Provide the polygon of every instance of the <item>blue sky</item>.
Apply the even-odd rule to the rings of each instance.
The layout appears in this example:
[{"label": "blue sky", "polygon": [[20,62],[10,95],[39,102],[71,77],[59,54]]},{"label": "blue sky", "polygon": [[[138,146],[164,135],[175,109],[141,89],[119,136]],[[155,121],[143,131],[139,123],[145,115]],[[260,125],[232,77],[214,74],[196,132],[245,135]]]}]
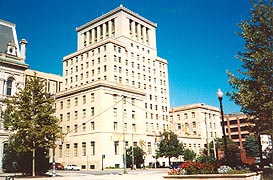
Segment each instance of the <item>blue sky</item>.
[{"label": "blue sky", "polygon": [[[157,46],[158,56],[168,60],[169,75],[170,97],[171,105],[178,106],[196,103],[203,103],[214,106],[219,107],[219,103],[216,94],[217,89],[221,88],[224,93],[231,90],[226,72],[227,69],[234,73],[240,68],[240,61],[234,58],[237,52],[243,50],[244,40],[235,33],[240,31],[238,25],[242,20],[246,20],[250,18],[249,12],[251,7],[250,0],[147,0],[54,0],[26,0],[22,1],[12,0],[0,0],[0,19],[2,19],[16,24],[17,35],[19,40],[23,38],[27,39],[28,43],[27,50],[27,61],[31,69],[62,75],[62,58],[67,55],[76,51],[77,41],[76,27],[80,26],[123,4],[127,8],[150,20],[158,25],[156,32],[157,34]],[[223,100],[224,112],[229,113],[240,111],[240,107],[236,105],[225,96]]]}]

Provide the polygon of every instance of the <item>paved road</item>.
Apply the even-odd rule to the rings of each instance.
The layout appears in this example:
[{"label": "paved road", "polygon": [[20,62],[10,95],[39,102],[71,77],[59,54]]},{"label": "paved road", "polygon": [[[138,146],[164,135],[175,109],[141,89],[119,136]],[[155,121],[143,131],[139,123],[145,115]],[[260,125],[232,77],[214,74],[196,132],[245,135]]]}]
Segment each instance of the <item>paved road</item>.
[{"label": "paved road", "polygon": [[[55,177],[47,177],[35,178],[33,179],[36,180],[140,180],[138,179],[145,180],[161,180],[165,179],[161,176],[167,175],[168,170],[170,169],[165,168],[167,169],[156,169],[136,170],[128,170],[126,175],[123,172],[123,170],[114,170],[94,171],[81,171],[77,172],[67,171],[57,171],[57,176]],[[23,180],[29,180],[34,178],[17,178],[16,178],[14,179]]]}]

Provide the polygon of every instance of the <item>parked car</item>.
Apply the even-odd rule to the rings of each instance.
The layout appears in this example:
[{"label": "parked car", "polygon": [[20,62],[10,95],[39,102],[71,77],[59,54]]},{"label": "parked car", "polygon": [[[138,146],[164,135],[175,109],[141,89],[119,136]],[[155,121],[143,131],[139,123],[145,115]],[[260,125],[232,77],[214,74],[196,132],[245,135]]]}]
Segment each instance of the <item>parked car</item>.
[{"label": "parked car", "polygon": [[75,170],[79,171],[80,169],[80,167],[76,165],[72,164],[68,165],[67,164],[64,168],[64,170]]},{"label": "parked car", "polygon": [[[64,170],[64,165],[60,163],[55,163],[55,169],[58,170]],[[49,169],[52,169],[53,167],[53,163],[50,163],[49,165]]]}]

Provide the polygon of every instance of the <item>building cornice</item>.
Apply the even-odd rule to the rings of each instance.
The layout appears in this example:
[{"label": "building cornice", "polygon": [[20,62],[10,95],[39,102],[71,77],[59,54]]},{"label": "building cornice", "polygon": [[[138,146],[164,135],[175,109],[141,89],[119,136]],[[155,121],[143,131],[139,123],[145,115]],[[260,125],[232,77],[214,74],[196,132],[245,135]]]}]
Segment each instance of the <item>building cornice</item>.
[{"label": "building cornice", "polygon": [[111,11],[110,11],[107,13],[87,23],[81,26],[76,28],[77,33],[78,32],[87,27],[98,22],[115,14],[121,11],[122,11],[131,15],[132,16],[136,17],[137,18],[154,27],[157,27],[157,24],[147,19],[132,11],[126,8],[122,5],[120,5],[120,6]]},{"label": "building cornice", "polygon": [[183,106],[175,107],[174,107],[170,109],[170,113],[175,112],[183,111],[187,110],[200,109],[219,112],[221,111],[216,107],[204,104],[205,103],[198,103],[196,104],[192,104]]},{"label": "building cornice", "polygon": [[113,89],[129,93],[131,93],[142,96],[146,96],[146,94],[144,91],[135,89],[136,88],[127,87],[129,86],[118,85],[115,83],[107,81],[105,81],[99,80],[101,81],[97,81],[83,85],[79,87],[75,87],[71,89],[61,91],[56,94],[56,99],[61,98],[75,94],[93,89],[100,88],[102,87],[105,88]]},{"label": "building cornice", "polygon": [[29,65],[24,63],[24,62],[19,61],[22,59],[12,59],[1,56],[0,57],[0,63],[3,64],[9,65],[11,66],[15,66],[19,67],[23,69],[28,69],[29,67]]},{"label": "building cornice", "polygon": [[85,53],[91,50],[104,45],[110,43],[112,43],[124,48],[126,48],[123,43],[121,43],[118,41],[114,39],[110,38],[109,38],[107,39],[106,39],[100,42],[93,44],[95,45],[90,45],[82,49],[75,52],[64,57],[63,56],[63,61],[64,61],[77,56]]}]

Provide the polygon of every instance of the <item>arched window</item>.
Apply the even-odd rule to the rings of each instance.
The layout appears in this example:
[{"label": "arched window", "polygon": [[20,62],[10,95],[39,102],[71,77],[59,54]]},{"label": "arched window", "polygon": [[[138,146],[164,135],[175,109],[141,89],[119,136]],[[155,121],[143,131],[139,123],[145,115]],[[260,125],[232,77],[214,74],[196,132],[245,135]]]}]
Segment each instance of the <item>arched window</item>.
[{"label": "arched window", "polygon": [[11,95],[12,90],[12,86],[13,80],[12,78],[8,78],[7,82],[6,95]]}]

